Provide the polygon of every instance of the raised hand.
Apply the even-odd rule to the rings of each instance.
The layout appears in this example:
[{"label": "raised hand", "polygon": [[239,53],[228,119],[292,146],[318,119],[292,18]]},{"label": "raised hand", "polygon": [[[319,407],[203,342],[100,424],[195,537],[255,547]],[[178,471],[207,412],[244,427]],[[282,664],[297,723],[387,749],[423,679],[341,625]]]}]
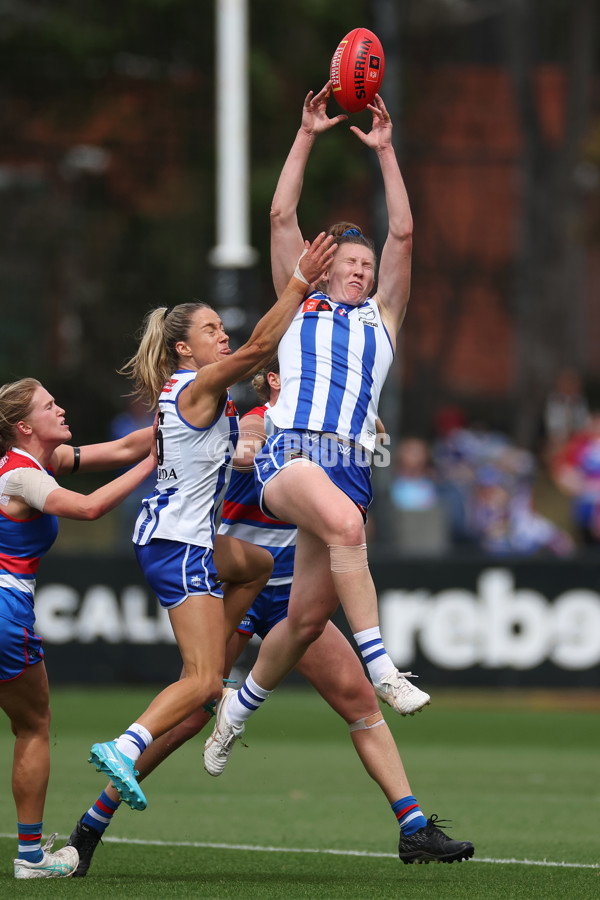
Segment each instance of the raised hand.
[{"label": "raised hand", "polygon": [[328,81],[324,87],[315,95],[311,90],[305,98],[302,113],[302,117],[301,128],[309,134],[314,135],[321,133],[333,127],[348,118],[346,114],[342,114],[332,117],[327,116],[327,104],[331,94],[331,81]]},{"label": "raised hand", "polygon": [[338,246],[331,235],[326,235],[326,232],[321,232],[312,243],[305,241],[305,249],[298,263],[298,267],[302,275],[307,282],[311,284],[318,283],[328,268]]},{"label": "raised hand", "polygon": [[351,126],[350,129],[365,145],[377,151],[391,145],[392,141],[392,125],[391,118],[380,95],[376,93],[373,104],[369,104],[367,108],[372,112],[372,125],[370,133],[366,133],[356,126]]}]

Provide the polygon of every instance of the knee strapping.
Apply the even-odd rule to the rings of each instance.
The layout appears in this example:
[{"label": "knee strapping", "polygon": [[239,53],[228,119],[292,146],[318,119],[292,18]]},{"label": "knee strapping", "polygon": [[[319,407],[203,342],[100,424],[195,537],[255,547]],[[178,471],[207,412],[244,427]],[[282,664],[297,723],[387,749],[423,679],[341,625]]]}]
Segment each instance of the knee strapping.
[{"label": "knee strapping", "polygon": [[385,720],[380,710],[372,715],[357,721],[349,725],[349,729],[350,733],[361,730],[367,730],[378,726],[384,724]]},{"label": "knee strapping", "polygon": [[361,570],[368,567],[367,551],[367,543],[353,546],[327,545],[330,552],[330,561],[331,571],[339,574]]}]

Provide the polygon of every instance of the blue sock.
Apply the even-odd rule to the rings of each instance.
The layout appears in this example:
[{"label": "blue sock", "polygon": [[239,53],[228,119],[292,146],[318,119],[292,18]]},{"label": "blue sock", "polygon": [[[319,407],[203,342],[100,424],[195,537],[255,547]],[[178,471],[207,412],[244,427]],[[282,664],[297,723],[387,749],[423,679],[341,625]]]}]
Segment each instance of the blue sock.
[{"label": "blue sock", "polygon": [[421,810],[414,796],[410,795],[400,799],[391,805],[396,816],[403,834],[409,836],[427,825],[427,821]]},{"label": "blue sock", "polygon": [[41,842],[43,822],[29,824],[25,824],[18,822],[18,836],[19,840],[18,851],[18,858],[26,860],[35,863],[42,861],[43,853],[41,846]]},{"label": "blue sock", "polygon": [[90,809],[86,812],[82,818],[82,823],[93,828],[102,835],[106,829],[110,825],[113,816],[120,804],[120,801],[115,802],[110,799],[104,790],[99,798]]}]

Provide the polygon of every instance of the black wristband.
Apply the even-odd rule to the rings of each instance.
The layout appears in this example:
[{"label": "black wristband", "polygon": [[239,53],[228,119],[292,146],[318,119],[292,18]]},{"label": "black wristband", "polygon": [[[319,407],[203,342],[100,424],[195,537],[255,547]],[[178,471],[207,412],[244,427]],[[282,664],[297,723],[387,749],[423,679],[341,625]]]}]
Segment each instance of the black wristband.
[{"label": "black wristband", "polygon": [[74,456],[73,465],[71,472],[72,475],[77,472],[79,468],[80,462],[80,447],[73,447]]}]

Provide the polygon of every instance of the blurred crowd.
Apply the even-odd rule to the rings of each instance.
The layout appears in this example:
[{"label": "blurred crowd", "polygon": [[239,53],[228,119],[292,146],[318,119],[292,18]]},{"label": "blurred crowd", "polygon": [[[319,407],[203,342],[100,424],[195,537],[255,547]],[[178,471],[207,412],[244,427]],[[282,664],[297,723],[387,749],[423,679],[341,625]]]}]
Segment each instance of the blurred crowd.
[{"label": "blurred crowd", "polygon": [[546,402],[540,424],[540,441],[536,453],[517,446],[509,437],[479,421],[469,421],[461,409],[450,405],[439,409],[434,422],[434,437],[426,440],[419,436],[405,436],[398,445],[391,485],[391,499],[396,525],[396,542],[400,551],[433,554],[460,548],[480,551],[495,556],[569,556],[583,548],[600,547],[600,409],[594,409],[587,401],[577,372],[562,371]]}]

